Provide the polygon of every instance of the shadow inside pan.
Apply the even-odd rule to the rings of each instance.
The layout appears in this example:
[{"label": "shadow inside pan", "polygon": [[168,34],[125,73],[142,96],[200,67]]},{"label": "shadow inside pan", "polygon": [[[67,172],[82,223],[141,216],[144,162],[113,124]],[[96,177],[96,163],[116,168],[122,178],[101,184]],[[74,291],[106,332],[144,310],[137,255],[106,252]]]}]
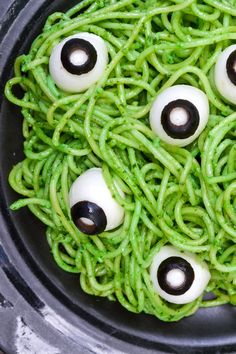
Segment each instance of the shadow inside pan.
[{"label": "shadow inside pan", "polygon": [[[195,315],[176,323],[164,323],[152,316],[148,316],[143,314],[137,315],[128,312],[117,303],[87,295],[80,288],[78,276],[69,274],[61,270],[56,266],[46,241],[44,226],[25,208],[17,212],[12,213],[6,221],[13,224],[17,231],[13,236],[16,246],[20,249],[22,256],[39,278],[46,279],[47,286],[55,296],[60,297],[61,301],[80,315],[99,325],[109,332],[110,326],[114,328],[117,336],[134,343],[148,347],[155,347],[155,343],[161,343],[171,345],[197,347],[206,345],[223,345],[229,343],[236,342],[236,314],[235,309],[229,306],[199,310]],[[5,27],[12,26],[12,31],[19,35],[8,39],[13,42],[1,49],[8,60],[3,70],[3,82],[11,77],[14,58],[26,51],[33,39],[41,30],[43,22],[50,13],[64,9],[68,2],[64,0],[42,1],[37,13],[33,11],[34,7],[33,1],[29,1],[26,8],[19,12],[24,15],[24,24],[19,15],[11,26],[12,18],[6,19]],[[13,165],[23,158],[22,149],[22,122],[20,110],[3,99],[2,104],[0,126],[0,163],[3,195],[1,197],[8,205],[19,197],[10,189],[7,181],[8,175]],[[28,2],[23,0],[15,2],[19,9]],[[70,7],[78,1],[70,1]]]}]

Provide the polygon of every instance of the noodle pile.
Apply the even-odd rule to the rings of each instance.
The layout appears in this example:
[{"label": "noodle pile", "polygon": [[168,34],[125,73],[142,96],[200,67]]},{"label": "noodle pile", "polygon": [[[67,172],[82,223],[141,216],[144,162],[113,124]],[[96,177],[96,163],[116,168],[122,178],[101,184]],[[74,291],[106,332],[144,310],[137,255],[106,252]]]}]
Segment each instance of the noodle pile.
[{"label": "noodle pile", "polygon": [[[47,226],[47,239],[56,263],[66,271],[80,274],[80,285],[86,293],[119,301],[129,312],[153,314],[163,321],[176,321],[195,312],[199,308],[229,303],[236,304],[236,115],[234,107],[224,102],[216,92],[212,78],[212,70],[221,51],[236,40],[236,8],[232,1],[208,0],[120,0],[85,0],[65,13],[53,13],[47,20],[42,32],[34,41],[28,54],[18,57],[15,63],[15,77],[7,83],[5,93],[7,98],[22,109],[25,159],[12,168],[9,178],[11,187],[23,197],[10,207],[15,210],[27,205],[31,212]],[[207,94],[210,105],[210,116],[207,127],[195,142],[185,148],[181,148],[165,144],[151,131],[148,118],[152,102],[161,91],[175,84],[186,84],[198,87]],[[75,94],[66,93],[57,88],[49,74],[48,65],[51,51],[62,39],[78,32],[89,32],[99,35],[107,42],[110,60],[104,76],[93,86],[83,93]],[[164,244],[171,244],[181,250],[196,253],[208,264],[212,277],[206,291],[215,294],[212,300],[202,298],[185,305],[170,304],[157,295],[150,280],[149,269],[153,257]],[[125,210],[124,224],[117,229],[90,237],[80,232],[71,220],[68,193],[73,181],[83,172],[94,166],[102,168],[105,179],[114,197]],[[19,84],[25,92],[21,100],[12,92]],[[125,198],[121,198],[117,185],[125,194]]]}]

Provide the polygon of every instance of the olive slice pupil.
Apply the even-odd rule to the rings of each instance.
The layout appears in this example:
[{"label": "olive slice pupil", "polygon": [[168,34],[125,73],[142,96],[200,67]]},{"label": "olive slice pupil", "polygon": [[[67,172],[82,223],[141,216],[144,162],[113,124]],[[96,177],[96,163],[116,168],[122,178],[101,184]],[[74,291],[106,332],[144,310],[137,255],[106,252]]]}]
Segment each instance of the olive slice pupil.
[{"label": "olive slice pupil", "polygon": [[199,125],[200,120],[198,111],[196,107],[189,101],[181,99],[176,100],[172,101],[165,106],[162,112],[161,117],[161,123],[163,128],[167,135],[175,139],[185,139],[191,137],[196,131]]},{"label": "olive slice pupil", "polygon": [[71,211],[71,216],[74,223],[79,230],[84,233],[90,235],[96,235],[104,231],[106,227],[107,223],[107,219],[105,214],[102,208],[101,208],[96,204],[92,202],[86,201],[81,201],[72,206]]},{"label": "olive slice pupil", "polygon": [[180,257],[169,257],[162,262],[159,266],[157,273],[157,277],[159,285],[163,291],[171,295],[181,295],[188,291],[192,284],[194,280],[194,272],[192,267],[189,262],[184,259]]},{"label": "olive slice pupil", "polygon": [[236,85],[236,50],[234,50],[229,56],[226,63],[226,68],[227,74],[231,82],[235,85]]},{"label": "olive slice pupil", "polygon": [[85,74],[91,71],[95,67],[97,60],[97,52],[94,46],[88,41],[81,38],[72,38],[65,43],[61,51],[61,61],[64,68],[70,73],[76,75],[80,75]]}]

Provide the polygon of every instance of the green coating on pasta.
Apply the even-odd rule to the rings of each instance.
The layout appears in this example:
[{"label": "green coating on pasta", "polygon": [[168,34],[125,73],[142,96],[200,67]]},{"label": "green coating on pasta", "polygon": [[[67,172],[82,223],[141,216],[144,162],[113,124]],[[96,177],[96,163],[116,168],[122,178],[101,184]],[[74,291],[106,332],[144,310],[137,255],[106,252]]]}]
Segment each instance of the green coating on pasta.
[{"label": "green coating on pasta", "polygon": [[[201,0],[121,0],[85,0],[65,13],[54,13],[48,18],[41,34],[35,39],[28,54],[20,56],[15,63],[15,77],[6,84],[5,94],[9,100],[22,108],[25,159],[13,168],[9,177],[9,182],[13,189],[24,197],[11,205],[12,211],[27,206],[47,227],[46,236],[55,260],[59,267],[71,273],[79,273],[81,287],[86,293],[119,301],[128,311],[152,314],[164,321],[176,321],[195,312],[198,308],[236,302],[236,132],[236,115],[234,107],[225,103],[215,90],[212,80],[212,70],[220,52],[236,40],[236,9],[232,1]],[[153,101],[162,90],[176,84],[183,83],[198,87],[207,93],[210,104],[210,118],[207,127],[196,142],[185,148],[178,148],[164,144],[149,128],[148,114]],[[68,94],[57,88],[49,74],[48,63],[52,48],[64,38],[78,32],[89,32],[99,35],[106,41],[109,52],[109,64],[102,79],[84,93]],[[181,250],[196,253],[208,264],[211,274],[211,280],[206,290],[216,294],[213,300],[198,299],[186,305],[169,304],[158,296],[152,285],[149,274],[149,267],[156,252],[165,244],[171,244]],[[104,176],[113,196],[125,209],[124,223],[118,229],[90,237],[81,233],[72,222],[68,202],[68,192],[72,183],[81,173],[94,166],[102,167]],[[23,99],[17,98],[13,92],[14,85],[20,85],[25,92]],[[125,198],[121,197],[117,189],[117,185],[125,192]]]}]

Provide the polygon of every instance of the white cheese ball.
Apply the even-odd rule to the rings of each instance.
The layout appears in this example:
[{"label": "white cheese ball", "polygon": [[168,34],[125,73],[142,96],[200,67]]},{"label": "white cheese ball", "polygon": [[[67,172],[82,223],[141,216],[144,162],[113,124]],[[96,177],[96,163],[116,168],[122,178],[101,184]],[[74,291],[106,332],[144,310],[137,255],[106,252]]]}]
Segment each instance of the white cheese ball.
[{"label": "white cheese ball", "polygon": [[[117,227],[122,224],[124,217],[124,210],[116,201],[113,197],[104,179],[101,168],[91,168],[82,174],[75,180],[70,189],[69,196],[69,203],[71,208],[79,202],[88,201],[94,203],[104,211],[107,221],[105,231],[111,230]],[[122,197],[124,194],[119,188],[119,192]]]},{"label": "white cheese ball", "polygon": [[215,85],[217,89],[221,96],[231,103],[236,104],[236,45],[231,45],[224,50],[219,56],[214,69],[214,79]]},{"label": "white cheese ball", "polygon": [[[58,87],[67,92],[76,93],[83,92],[94,84],[103,76],[108,63],[108,53],[107,46],[104,40],[100,37],[94,34],[85,32],[82,32],[66,38],[57,45],[52,51],[49,62],[49,70],[52,77]],[[90,71],[82,74],[77,75],[70,72],[64,67],[61,59],[61,55],[64,45],[72,39],[81,39],[86,41],[91,44],[97,54],[97,57],[95,65]],[[77,48],[75,47],[68,56],[69,59],[72,64],[78,67],[85,64],[89,57],[86,52],[79,47]]]},{"label": "white cheese ball", "polygon": [[[206,263],[197,258],[197,256],[191,253],[187,252],[181,252],[172,246],[163,246],[160,250],[154,257],[150,269],[150,277],[153,285],[158,294],[164,299],[171,303],[180,304],[184,304],[192,302],[196,299],[202,294],[206,287],[209,281],[211,276]],[[166,274],[164,279],[158,279],[158,271],[164,261],[171,263],[171,257],[178,257],[186,261],[191,269],[191,272],[193,272],[194,277],[190,286],[187,285],[187,290],[182,294],[175,295],[171,294],[172,291],[167,291],[163,289],[164,287],[160,285],[160,280],[166,283],[167,287],[177,293],[186,279],[186,275],[184,271],[182,271],[181,267],[174,267],[170,264],[170,269]]]},{"label": "white cheese ball", "polygon": [[[208,99],[205,93],[199,89],[188,85],[176,85],[166,89],[158,95],[151,108],[149,117],[151,129],[160,139],[168,144],[182,147],[191,143],[199,136],[206,126],[209,116],[209,104]],[[196,113],[198,116],[199,122],[196,118]]]}]

